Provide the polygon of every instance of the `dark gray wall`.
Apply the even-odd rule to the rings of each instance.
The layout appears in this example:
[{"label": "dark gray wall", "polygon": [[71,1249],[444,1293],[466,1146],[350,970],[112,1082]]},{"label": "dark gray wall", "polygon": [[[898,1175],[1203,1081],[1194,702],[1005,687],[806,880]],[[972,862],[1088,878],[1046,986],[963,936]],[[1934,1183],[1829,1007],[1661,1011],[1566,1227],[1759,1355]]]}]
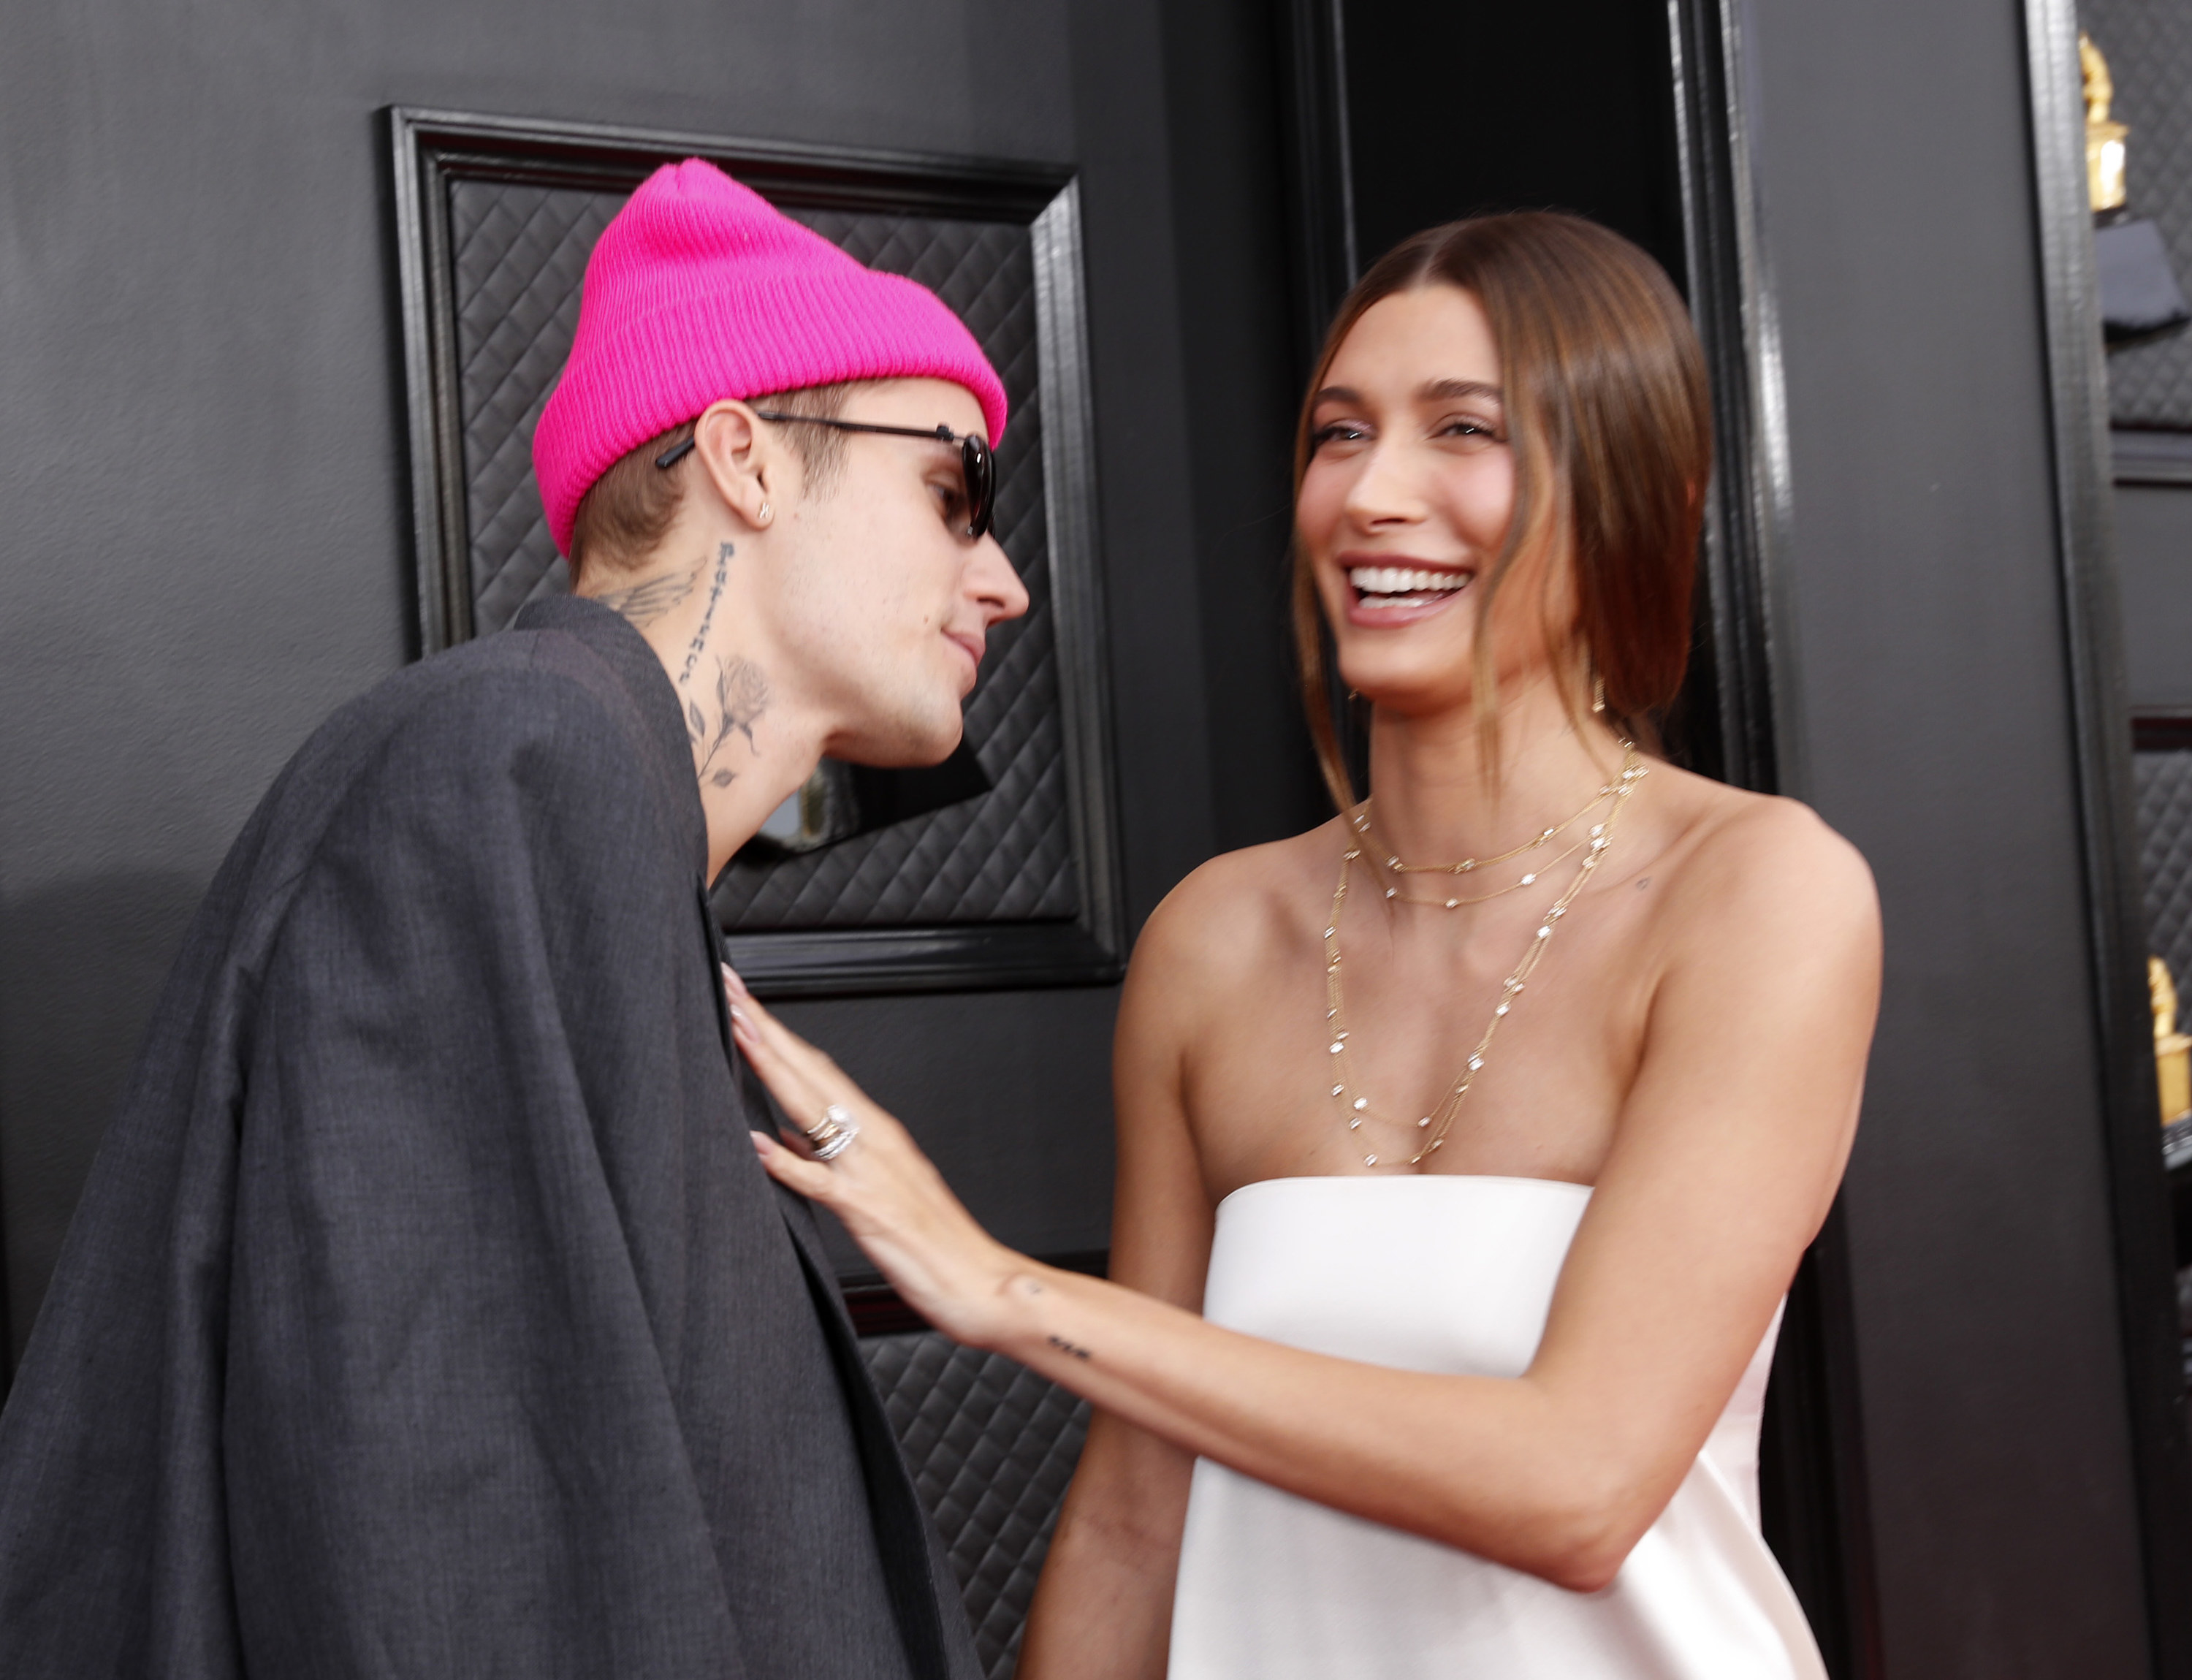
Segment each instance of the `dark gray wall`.
[{"label": "dark gray wall", "polygon": [[[372,111],[393,102],[856,145],[1069,161],[1082,168],[1126,876],[1135,920],[1214,843],[1162,51],[1155,0],[918,0],[918,3],[465,0],[295,9],[218,0],[182,11],[88,0],[67,8],[10,7],[0,89],[0,506],[9,537],[0,573],[0,1182],[14,1337],[25,1334],[83,1172],[183,922],[243,818],[279,766],[325,713],[403,661],[408,618],[386,247]],[[791,1013],[913,1119],[970,1202],[1008,1240],[1047,1252],[1099,1246],[1108,1219],[1110,990],[806,1004]]]},{"label": "dark gray wall", "polygon": [[2134,711],[2192,712],[2192,487],[2126,485],[2115,489],[2114,499],[2117,551],[2121,574],[2129,697]]},{"label": "dark gray wall", "polygon": [[1766,219],[1786,346],[1796,527],[1787,581],[1807,780],[1797,791],[1864,850],[1879,879],[1887,927],[1887,987],[1862,1130],[1845,1192],[1887,1673],[1904,1677],[2127,1675],[2149,1672],[2104,1157],[2060,604],[2024,63],[2018,9],[1967,0],[1757,0],[1750,18]]}]

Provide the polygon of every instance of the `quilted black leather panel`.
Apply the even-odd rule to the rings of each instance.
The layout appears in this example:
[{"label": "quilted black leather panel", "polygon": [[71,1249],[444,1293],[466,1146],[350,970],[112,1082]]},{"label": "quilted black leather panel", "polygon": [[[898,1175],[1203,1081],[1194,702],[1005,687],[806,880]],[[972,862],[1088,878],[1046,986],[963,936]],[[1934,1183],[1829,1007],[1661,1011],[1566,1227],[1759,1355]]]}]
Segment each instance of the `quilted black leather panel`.
[{"label": "quilted black leather panel", "polygon": [[2187,1015],[2192,1015],[2192,750],[2138,751],[2133,759],[2149,950],[2164,959],[2178,985]]},{"label": "quilted black leather panel", "polygon": [[[715,903],[725,926],[738,931],[1073,919],[1080,909],[1078,874],[1072,849],[1047,546],[1034,277],[1030,230],[1019,223],[793,209],[791,213],[873,266],[921,279],[965,319],[1005,380],[1012,414],[998,456],[997,535],[1030,591],[1028,615],[996,631],[967,716],[968,737],[992,786],[988,794],[794,860],[737,860],[718,883]],[[459,178],[450,183],[450,226],[472,591],[477,633],[502,628],[528,599],[568,587],[548,533],[530,467],[530,437],[574,333],[585,258],[624,195],[584,188]]]},{"label": "quilted black leather panel", "polygon": [[477,633],[501,629],[534,595],[565,592],[568,577],[550,536],[532,472],[530,447],[534,427],[566,357],[575,329],[584,261],[621,200],[614,195],[553,190],[530,185],[458,180],[451,183],[451,232],[472,591]]},{"label": "quilted black leather panel", "polygon": [[1003,1357],[962,1348],[933,1331],[867,1338],[861,1347],[925,1500],[939,1523],[962,1586],[982,1664],[990,1680],[1008,1680],[1013,1672],[1031,1595],[1086,1432],[1087,1405]]},{"label": "quilted black leather panel", "polygon": [[[2111,115],[2129,125],[2126,186],[2130,212],[2156,222],[2180,284],[2192,289],[2192,7],[2150,0],[2080,0],[2080,19],[2107,59],[2116,94]],[[2162,340],[2110,352],[2108,357],[2111,419],[2120,426],[2192,429],[2192,333],[2180,333]]]}]

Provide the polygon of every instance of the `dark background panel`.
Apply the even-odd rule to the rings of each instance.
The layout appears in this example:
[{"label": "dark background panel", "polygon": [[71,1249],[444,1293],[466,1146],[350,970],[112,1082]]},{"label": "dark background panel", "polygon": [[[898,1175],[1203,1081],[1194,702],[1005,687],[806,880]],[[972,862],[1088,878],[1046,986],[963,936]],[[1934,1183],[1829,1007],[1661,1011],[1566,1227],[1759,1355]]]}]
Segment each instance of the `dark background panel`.
[{"label": "dark background panel", "polygon": [[[374,111],[399,103],[874,147],[1059,161],[1082,169],[1126,876],[1134,920],[1213,845],[1162,49],[1155,5],[932,0],[901,4],[486,0],[298,9],[216,0],[180,14],[91,0],[65,9],[15,9],[0,70],[0,506],[9,528],[0,631],[0,1186],[13,1340],[26,1334],[69,1209],[184,920],[273,773],[329,710],[402,664],[412,614],[388,237]],[[1109,991],[1081,990],[1019,1003],[994,993],[927,1000],[932,1057],[905,1061],[888,1085],[990,1218],[1038,1249],[1084,1248],[1107,1212]],[[839,1003],[810,1023],[841,1055],[889,1038],[902,1003]]]},{"label": "dark background panel", "polygon": [[2113,497],[2123,607],[2129,697],[2134,711],[2192,712],[2192,487],[2120,485]]},{"label": "dark background panel", "polygon": [[1291,309],[1283,168],[1287,146],[1281,111],[1281,9],[1266,0],[1201,0],[1162,8],[1188,433],[1207,723],[1213,849],[1230,849],[1302,831],[1332,814],[1301,719],[1287,614],[1292,520],[1291,450],[1294,420],[1307,374]]},{"label": "dark background panel", "polygon": [[1179,252],[1173,230],[1193,206],[1175,206],[1172,171],[1175,149],[1163,83],[1164,46],[1161,0],[1121,5],[1078,0],[1069,11],[1070,62],[1091,323],[1092,378],[1099,420],[1099,516],[1105,556],[1114,736],[1119,747],[1122,855],[1128,928],[1138,930],[1151,908],[1185,874],[1216,850],[1211,774],[1213,754],[1202,662],[1202,633],[1196,539],[1196,466],[1186,407],[1185,334],[1179,307]]},{"label": "dark background panel", "polygon": [[1669,119],[1670,49],[1665,9],[1627,0],[1575,0],[1554,10],[1491,4],[1396,4],[1388,0],[1350,0],[1344,6],[1356,243],[1363,266],[1420,228],[1487,210],[1553,208],[1578,212],[1613,227],[1649,250],[1679,282],[1682,271],[1683,231],[1673,128]]},{"label": "dark background panel", "polygon": [[2023,36],[2017,9],[1890,0],[1761,0],[1750,11],[1766,227],[1780,303],[1797,517],[1787,583],[1804,754],[1809,799],[1867,854],[1880,883],[1887,932],[1886,992],[1861,1129],[1844,1197],[1887,1673],[1915,1676],[2044,1676],[2149,1671],[2104,1159],[2056,537]]},{"label": "dark background panel", "polygon": [[[1111,1151],[1110,1058],[1116,991],[1107,987],[969,994],[910,994],[887,1000],[783,1001],[777,1011],[792,1029],[823,1044],[863,1089],[905,1121],[971,1212],[1002,1242],[1045,1256],[1082,1254],[1109,1248]],[[832,1249],[846,1277],[871,1274],[874,1268],[832,1225]]]}]

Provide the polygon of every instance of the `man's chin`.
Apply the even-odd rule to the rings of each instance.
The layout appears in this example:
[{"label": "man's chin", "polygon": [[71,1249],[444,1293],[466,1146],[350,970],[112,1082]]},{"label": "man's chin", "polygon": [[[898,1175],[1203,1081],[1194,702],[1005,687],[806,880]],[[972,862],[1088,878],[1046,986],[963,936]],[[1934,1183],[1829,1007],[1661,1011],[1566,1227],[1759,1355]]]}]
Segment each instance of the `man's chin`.
[{"label": "man's chin", "polygon": [[940,764],[956,751],[964,735],[964,720],[955,706],[947,719],[907,720],[899,729],[874,732],[854,741],[831,750],[831,757],[876,769],[919,769]]}]

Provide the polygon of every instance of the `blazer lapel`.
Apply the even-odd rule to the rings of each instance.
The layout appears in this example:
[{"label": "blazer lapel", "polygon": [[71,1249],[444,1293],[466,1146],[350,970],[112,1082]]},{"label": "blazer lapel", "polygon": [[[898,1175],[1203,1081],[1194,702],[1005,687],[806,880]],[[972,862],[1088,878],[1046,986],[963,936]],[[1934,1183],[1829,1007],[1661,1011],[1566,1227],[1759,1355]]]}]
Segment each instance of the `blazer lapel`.
[{"label": "blazer lapel", "polygon": [[[979,1673],[962,1614],[955,1639],[950,1628],[943,1582],[950,1581],[950,1604],[961,1602],[929,1515],[921,1503],[896,1435],[868,1372],[810,1205],[794,1192],[777,1186],[779,1209],[797,1254],[847,1401],[866,1473],[876,1534],[888,1587],[914,1671],[923,1680],[968,1680]],[[704,882],[696,881],[696,894],[715,969],[711,974],[719,1028],[741,1108],[734,1122],[767,1127],[772,1135],[781,1137],[775,1104],[734,1048],[720,967],[727,958]]]}]

